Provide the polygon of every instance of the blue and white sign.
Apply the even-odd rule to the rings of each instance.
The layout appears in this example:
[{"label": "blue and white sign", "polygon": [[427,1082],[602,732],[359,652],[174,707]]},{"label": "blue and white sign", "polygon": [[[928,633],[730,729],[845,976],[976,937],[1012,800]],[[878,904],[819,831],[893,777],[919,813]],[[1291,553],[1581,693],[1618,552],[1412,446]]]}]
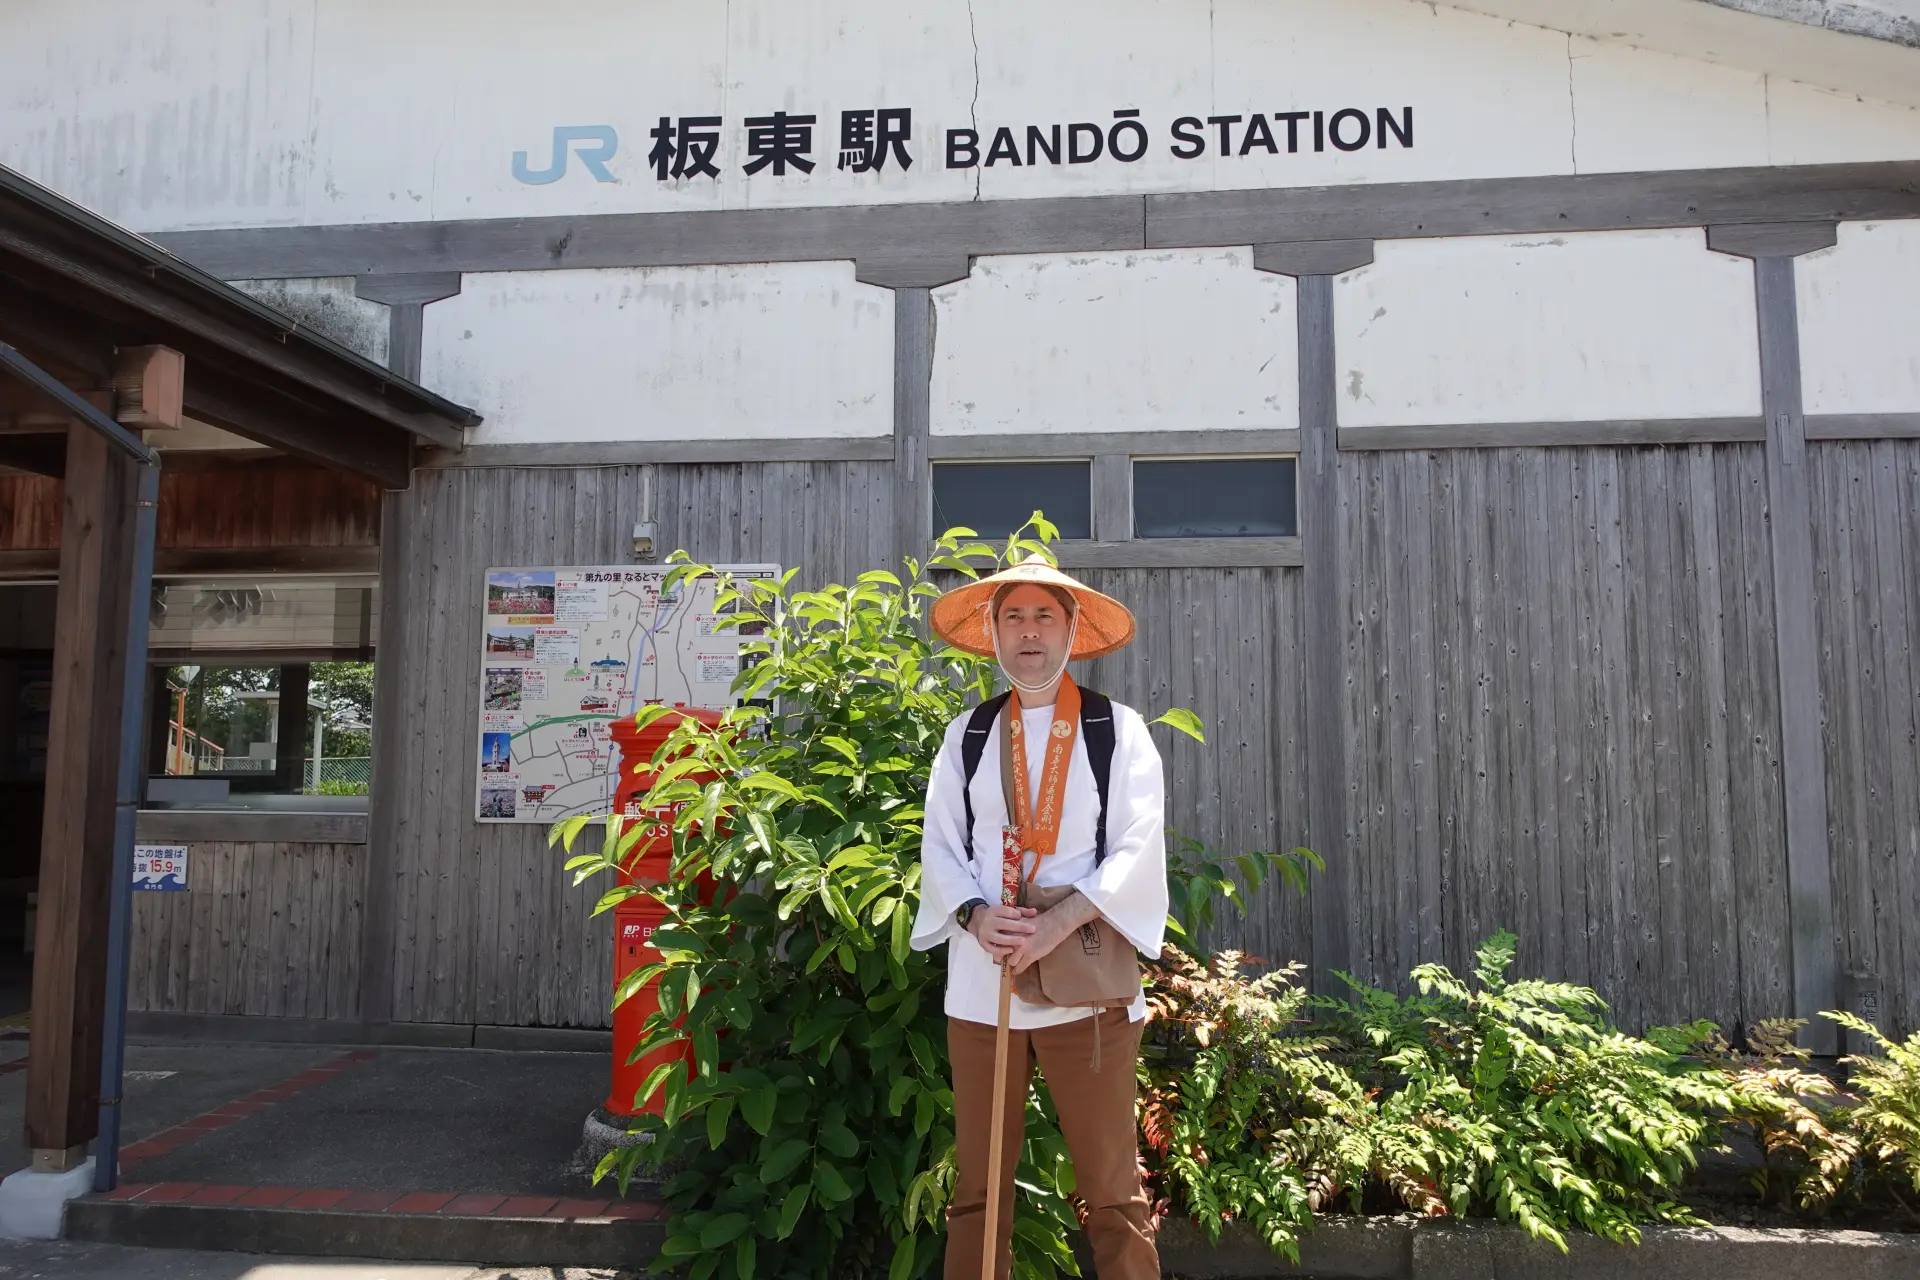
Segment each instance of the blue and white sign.
[{"label": "blue and white sign", "polygon": [[188,845],[135,845],[132,889],[151,891],[184,891],[188,889]]}]

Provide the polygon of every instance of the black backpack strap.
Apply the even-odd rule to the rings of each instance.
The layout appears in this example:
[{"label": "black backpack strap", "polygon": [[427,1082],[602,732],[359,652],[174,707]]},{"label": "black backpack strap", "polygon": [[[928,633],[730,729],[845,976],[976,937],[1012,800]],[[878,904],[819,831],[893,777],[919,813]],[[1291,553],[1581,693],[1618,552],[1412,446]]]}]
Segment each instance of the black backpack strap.
[{"label": "black backpack strap", "polygon": [[973,710],[963,736],[962,747],[963,780],[962,785],[964,816],[963,838],[966,857],[970,863],[974,858],[973,831],[974,817],[970,794],[970,785],[982,759],[988,735],[992,725],[1011,695],[1009,690],[988,700]]},{"label": "black backpack strap", "polygon": [[1081,732],[1096,785],[1098,800],[1095,839],[1095,861],[1097,867],[1103,862],[1107,851],[1107,809],[1112,761],[1116,745],[1116,734],[1111,700],[1104,695],[1088,689],[1081,689]]}]

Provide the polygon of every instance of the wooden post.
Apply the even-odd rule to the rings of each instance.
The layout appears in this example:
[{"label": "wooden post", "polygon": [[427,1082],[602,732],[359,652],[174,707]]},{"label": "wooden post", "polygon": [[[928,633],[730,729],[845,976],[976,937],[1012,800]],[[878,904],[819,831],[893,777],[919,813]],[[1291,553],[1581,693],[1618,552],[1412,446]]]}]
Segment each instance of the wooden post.
[{"label": "wooden post", "polygon": [[282,665],[277,710],[275,780],[276,790],[285,793],[303,791],[305,782],[305,749],[308,741],[307,724],[311,667],[304,663],[288,663]]},{"label": "wooden post", "polygon": [[1710,226],[1707,241],[1712,250],[1753,259],[1762,404],[1767,430],[1766,461],[1780,720],[1780,759],[1786,842],[1785,851],[1793,975],[1793,1016],[1809,1022],[1799,1042],[1817,1055],[1838,1053],[1837,1028],[1818,1013],[1838,1006],[1841,950],[1833,916],[1826,765],[1812,544],[1812,509],[1801,376],[1794,258],[1836,244],[1836,227],[1831,223]]},{"label": "wooden post", "polygon": [[896,560],[909,556],[922,560],[927,556],[932,534],[930,473],[927,452],[929,444],[929,397],[933,355],[932,306],[930,291],[924,288],[895,288],[894,293],[895,317],[894,379],[894,507]]},{"label": "wooden post", "polygon": [[1326,870],[1311,887],[1312,960],[1319,975],[1354,969],[1352,879],[1346,810],[1348,788],[1343,693],[1346,639],[1345,594],[1348,586],[1341,545],[1339,455],[1333,277],[1373,262],[1371,240],[1257,243],[1251,255],[1255,269],[1295,278],[1301,452],[1297,465],[1299,525],[1303,554],[1308,780],[1308,845],[1326,860]]},{"label": "wooden post", "polygon": [[35,1171],[63,1172],[83,1160],[86,1144],[97,1134],[117,773],[130,601],[128,567],[133,553],[134,511],[138,466],[90,428],[74,423],[68,433],[38,914],[32,988],[33,1021],[26,1092],[25,1137]]}]

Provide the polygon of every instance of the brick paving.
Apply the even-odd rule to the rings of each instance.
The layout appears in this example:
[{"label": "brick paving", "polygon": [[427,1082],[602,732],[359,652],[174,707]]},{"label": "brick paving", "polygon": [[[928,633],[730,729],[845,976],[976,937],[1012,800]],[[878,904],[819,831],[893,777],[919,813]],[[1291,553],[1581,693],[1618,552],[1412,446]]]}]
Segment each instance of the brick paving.
[{"label": "brick paving", "polygon": [[116,1189],[90,1199],[148,1205],[175,1204],[273,1210],[292,1213],[317,1212],[595,1222],[622,1220],[652,1221],[665,1216],[663,1207],[654,1203],[603,1198],[569,1198],[503,1193],[449,1192],[421,1188],[408,1190],[128,1180],[144,1164],[237,1125],[264,1122],[275,1107],[379,1057],[376,1051],[355,1050],[232,1100],[124,1147],[121,1161],[122,1181]]}]

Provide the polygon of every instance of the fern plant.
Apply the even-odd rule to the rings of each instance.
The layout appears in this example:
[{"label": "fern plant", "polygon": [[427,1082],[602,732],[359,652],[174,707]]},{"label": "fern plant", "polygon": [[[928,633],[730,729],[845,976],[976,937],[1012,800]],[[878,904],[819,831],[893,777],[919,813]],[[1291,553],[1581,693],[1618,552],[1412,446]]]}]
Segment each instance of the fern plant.
[{"label": "fern plant", "polygon": [[1892,1185],[1902,1185],[1920,1195],[1920,1031],[1901,1042],[1892,1041],[1866,1020],[1848,1012],[1830,1012],[1823,1015],[1874,1043],[1884,1056],[1854,1055],[1841,1060],[1850,1070],[1849,1084],[1859,1101],[1847,1114],[1847,1123]]},{"label": "fern plant", "polygon": [[1205,965],[1171,945],[1149,973],[1150,1021],[1143,1041],[1141,1121],[1143,1150],[1151,1187],[1164,1206],[1185,1212],[1216,1241],[1226,1221],[1243,1221],[1274,1249],[1297,1263],[1299,1237],[1312,1227],[1313,1213],[1359,1187],[1367,1169],[1365,1147],[1354,1139],[1368,1102],[1357,1080],[1327,1057],[1335,1042],[1328,1036],[1301,1033],[1308,996],[1300,985],[1301,965],[1293,964],[1253,980],[1243,976],[1244,957],[1236,951],[1221,952]]},{"label": "fern plant", "polygon": [[1724,1085],[1653,1043],[1623,1034],[1606,1022],[1604,1003],[1589,988],[1508,977],[1518,943],[1504,930],[1479,947],[1473,979],[1465,981],[1437,963],[1412,972],[1420,994],[1410,1002],[1371,990],[1335,1009],[1389,1050],[1379,1059],[1392,1084],[1364,1117],[1366,1148],[1374,1177],[1423,1214],[1497,1217],[1565,1250],[1565,1231],[1578,1228],[1617,1241],[1638,1242],[1640,1223],[1697,1221],[1675,1194],[1701,1143],[1715,1131],[1707,1112],[1728,1102]]},{"label": "fern plant", "polygon": [[1843,1097],[1833,1080],[1809,1067],[1810,1053],[1795,1041],[1806,1020],[1781,1018],[1758,1021],[1748,1029],[1745,1053],[1728,1044],[1717,1025],[1709,1021],[1649,1030],[1649,1039],[1700,1063],[1725,1085],[1724,1109],[1717,1098],[1704,1114],[1727,1130],[1745,1130],[1762,1152],[1762,1163],[1747,1171],[1746,1179],[1763,1203],[1789,1200],[1806,1212],[1824,1211],[1842,1197],[1860,1191],[1860,1140],[1848,1129]]}]

